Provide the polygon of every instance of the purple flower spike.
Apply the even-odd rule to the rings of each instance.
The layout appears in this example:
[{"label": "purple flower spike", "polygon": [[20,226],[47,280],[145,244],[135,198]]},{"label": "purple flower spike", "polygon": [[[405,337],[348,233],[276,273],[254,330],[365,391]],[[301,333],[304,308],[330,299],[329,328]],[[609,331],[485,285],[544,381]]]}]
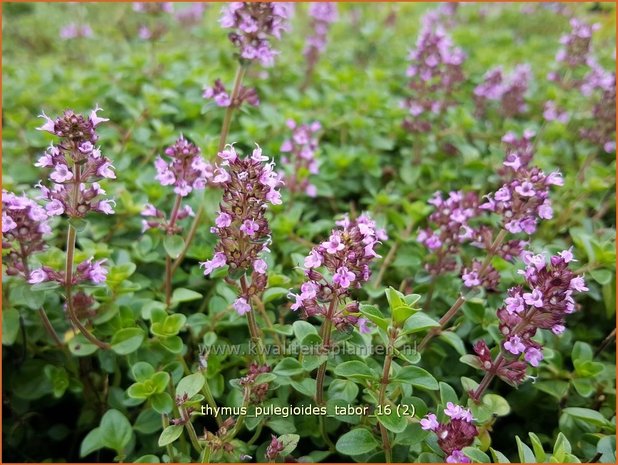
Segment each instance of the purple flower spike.
[{"label": "purple flower spike", "polygon": [[96,106],[87,118],[68,109],[61,117],[53,120],[43,113],[41,117],[45,119],[45,123],[37,129],[51,133],[60,139],[58,145],[51,144],[34,166],[52,168],[49,178],[54,186],[50,189],[38,183],[42,199],[47,201],[46,210],[49,216],[55,216],[65,214],[70,217],[84,217],[91,210],[106,214],[113,214],[114,201],[101,199],[105,192],[96,181],[103,179],[115,179],[114,167],[109,159],[102,155],[100,149],[95,146],[98,139],[95,128],[101,123],[109,120],[96,114],[103,109]]},{"label": "purple flower spike", "polygon": [[473,418],[471,412],[467,409],[449,402],[444,410],[445,414],[449,417],[448,422],[444,423],[439,423],[435,414],[428,414],[420,423],[422,429],[434,432],[438,439],[438,445],[447,456],[446,463],[470,463],[470,460],[465,457],[461,451],[463,448],[471,445],[478,434],[478,430],[473,423]]},{"label": "purple flower spike", "polygon": [[233,145],[228,145],[218,154],[221,161],[219,168],[215,168],[213,182],[223,189],[222,201],[215,222],[215,226],[210,230],[219,237],[213,259],[201,263],[206,276],[215,269],[228,264],[230,273],[236,274],[240,272],[242,276],[251,269],[251,285],[246,287],[242,286],[239,302],[234,308],[242,315],[250,310],[249,303],[253,295],[257,295],[265,289],[267,282],[267,265],[260,254],[269,251],[270,231],[265,212],[269,203],[276,204],[279,199],[278,187],[283,183],[274,169],[274,162],[265,163],[268,158],[263,155],[258,145],[251,156],[243,158],[239,157]]},{"label": "purple flower spike", "polygon": [[[376,226],[375,222],[368,215],[364,214],[351,221],[346,215],[343,220],[337,222],[339,228],[332,231],[329,239],[314,247],[304,261],[305,271],[308,280],[302,285],[300,294],[290,293],[289,298],[295,300],[290,309],[294,311],[302,309],[304,318],[319,315],[328,316],[328,302],[335,298],[341,303],[349,296],[352,289],[359,287],[370,278],[370,264],[378,256],[373,249],[387,237],[384,231]],[[333,315],[333,321],[336,327],[342,330],[356,325],[361,332],[369,331],[366,319],[358,317],[358,303],[353,302],[340,309],[336,309]],[[317,271],[324,267],[324,272]],[[367,254],[367,249],[373,253]]]},{"label": "purple flower spike", "polygon": [[289,3],[261,2],[232,2],[223,8],[220,23],[223,28],[231,28],[235,30],[229,34],[230,41],[240,50],[240,55],[242,59],[251,61],[256,60],[266,66],[271,66],[278,52],[271,47],[270,41],[272,37],[280,40],[281,32],[289,30],[289,20],[293,11],[293,5]]}]

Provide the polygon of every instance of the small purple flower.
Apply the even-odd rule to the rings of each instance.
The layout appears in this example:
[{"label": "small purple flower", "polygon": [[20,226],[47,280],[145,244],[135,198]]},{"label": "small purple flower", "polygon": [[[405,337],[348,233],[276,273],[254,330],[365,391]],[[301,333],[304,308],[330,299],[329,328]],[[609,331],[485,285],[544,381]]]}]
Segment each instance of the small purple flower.
[{"label": "small purple flower", "polygon": [[464,284],[466,287],[470,288],[478,286],[482,283],[481,282],[476,271],[470,271],[468,272],[463,274],[462,276]]},{"label": "small purple flower", "polygon": [[527,362],[533,367],[537,367],[544,357],[542,351],[535,347],[530,347],[525,351],[525,355],[524,357]]},{"label": "small purple flower", "polygon": [[431,414],[426,415],[420,422],[421,428],[424,430],[435,431],[439,426],[436,415],[431,413]]},{"label": "small purple flower", "polygon": [[339,267],[333,277],[333,282],[338,285],[342,288],[348,288],[355,279],[355,274],[351,272],[345,267]]},{"label": "small purple flower", "polygon": [[372,330],[368,319],[362,317],[357,320],[357,323],[360,334],[367,334],[371,333]]},{"label": "small purple flower", "polygon": [[339,251],[344,249],[344,245],[341,240],[340,236],[338,234],[334,234],[330,236],[329,241],[322,244],[325,248],[327,253],[331,254],[335,254]]},{"label": "small purple flower", "polygon": [[237,313],[242,316],[243,315],[251,311],[251,307],[247,301],[244,297],[240,297],[234,302],[233,306]]},{"label": "small purple flower", "polygon": [[54,171],[50,175],[50,179],[58,183],[63,183],[73,178],[73,173],[69,170],[67,166],[63,164],[56,165]]},{"label": "small purple flower", "polygon": [[48,280],[48,276],[46,272],[41,268],[30,271],[31,272],[28,281],[31,284],[35,284],[44,282]]},{"label": "small purple flower", "polygon": [[590,290],[585,286],[585,282],[582,276],[576,276],[571,279],[569,286],[569,288],[577,292],[582,292]]},{"label": "small purple flower", "polygon": [[511,314],[516,314],[521,313],[524,309],[524,300],[518,293],[513,296],[505,298],[506,310]]},{"label": "small purple flower", "polygon": [[254,236],[259,229],[259,226],[257,222],[256,222],[252,219],[246,219],[242,224],[239,229],[243,232],[249,236]]},{"label": "small purple flower", "polygon": [[207,276],[215,269],[225,266],[227,263],[225,254],[221,252],[217,252],[213,257],[213,259],[205,261],[200,263],[200,267],[204,267],[204,275]]},{"label": "small purple flower", "polygon": [[220,212],[215,221],[216,226],[220,228],[224,228],[230,226],[232,222],[232,216],[225,212]]},{"label": "small purple flower", "polygon": [[514,355],[517,355],[525,351],[525,345],[521,342],[521,338],[516,335],[511,337],[504,342],[504,348]]},{"label": "small purple flower", "polygon": [[88,278],[94,283],[98,284],[102,283],[106,281],[107,277],[108,270],[101,265],[107,260],[100,260],[92,263],[90,268],[87,273]]},{"label": "small purple flower", "polygon": [[526,304],[532,306],[539,308],[544,306],[543,299],[543,295],[539,289],[533,289],[532,293],[524,293],[523,298]]},{"label": "small purple flower", "polygon": [[323,258],[320,254],[320,253],[315,250],[312,250],[309,255],[305,258],[304,263],[304,267],[308,269],[312,268],[316,268],[322,265],[322,262]]},{"label": "small purple flower", "polygon": [[266,262],[262,259],[258,259],[253,262],[253,269],[258,273],[263,275],[267,273],[267,266]]},{"label": "small purple flower", "polygon": [[459,450],[454,450],[446,459],[446,463],[472,463],[470,459],[466,456],[465,456],[463,452]]}]

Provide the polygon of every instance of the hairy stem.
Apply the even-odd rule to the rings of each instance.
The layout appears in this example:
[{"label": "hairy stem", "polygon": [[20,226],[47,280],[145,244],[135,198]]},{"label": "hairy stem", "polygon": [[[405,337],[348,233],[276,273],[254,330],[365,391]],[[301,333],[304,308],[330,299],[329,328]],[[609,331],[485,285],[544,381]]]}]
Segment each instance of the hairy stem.
[{"label": "hairy stem", "polygon": [[[265,354],[265,350],[261,336],[261,333],[257,325],[252,308],[247,314],[247,321],[250,334],[252,342],[257,345],[258,357],[259,363],[263,365],[266,363]],[[246,278],[243,274],[240,279],[240,283],[243,294],[247,294],[247,285]]]},{"label": "hairy stem", "polygon": [[[321,329],[322,348],[322,352],[326,353],[326,357],[328,358],[328,353],[330,350],[330,345],[332,324],[332,320],[338,299],[337,297],[333,297],[330,303],[327,314]],[[325,374],[328,360],[327,360],[325,360],[318,369],[316,380],[316,401],[318,405],[323,405],[324,401],[323,396],[323,387]]]},{"label": "hairy stem", "polygon": [[104,350],[110,349],[111,348],[110,344],[101,341],[94,336],[79,320],[73,307],[72,294],[73,269],[75,248],[76,234],[75,228],[69,223],[67,234],[67,244],[65,270],[65,288],[67,311],[69,318],[74,325],[84,336],[88,340],[95,345]]},{"label": "hairy stem", "polygon": [[[394,343],[397,336],[397,329],[390,330],[389,338],[389,342],[386,356],[385,357],[384,366],[380,385],[378,401],[378,405],[384,408],[386,397],[386,391],[389,381],[390,372],[393,356]],[[392,448],[387,430],[382,423],[378,422],[380,430],[383,448],[384,448],[385,458],[387,463],[392,463]]]},{"label": "hairy stem", "polygon": [[[235,108],[235,102],[237,101],[243,80],[247,70],[247,64],[239,63],[234,81],[231,97],[232,104],[226,108],[226,110],[220,134],[218,146],[218,152],[222,151],[225,146],[229,132],[232,118]],[[201,202],[185,239],[185,244],[181,253],[172,265],[172,273],[178,268],[184,259],[191,243],[195,236],[199,224],[204,213],[204,202]]]},{"label": "hairy stem", "polygon": [[[172,269],[172,263],[171,258],[166,252],[166,261],[164,283],[165,281],[165,300],[166,308],[170,309],[169,308],[171,304],[172,287],[173,273],[176,269]],[[173,231],[177,218],[182,200],[182,196],[177,195],[173,209],[170,218],[168,228],[168,235]]]},{"label": "hairy stem", "polygon": [[[418,350],[422,351],[433,338],[442,331],[453,318],[461,307],[465,302],[465,297],[461,294],[455,302],[439,321],[440,327],[432,329],[423,339],[420,344]],[[508,232],[502,228],[491,245],[483,262],[478,272],[479,279],[482,281],[485,272],[490,264],[498,249],[502,244]]]},{"label": "hairy stem", "polygon": [[191,422],[191,418],[188,412],[183,406],[179,408],[182,419],[184,420],[184,425],[186,429],[193,447],[201,456],[202,448],[200,444],[195,430]]}]

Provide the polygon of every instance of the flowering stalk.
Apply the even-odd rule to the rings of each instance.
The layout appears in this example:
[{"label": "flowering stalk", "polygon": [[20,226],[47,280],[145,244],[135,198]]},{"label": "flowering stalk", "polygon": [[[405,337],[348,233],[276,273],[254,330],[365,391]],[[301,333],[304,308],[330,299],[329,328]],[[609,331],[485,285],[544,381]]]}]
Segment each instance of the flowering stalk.
[{"label": "flowering stalk", "polygon": [[[248,325],[252,341],[258,345],[260,362],[266,362],[261,337],[250,302],[264,291],[267,283],[267,265],[261,256],[262,252],[267,252],[270,239],[270,229],[265,214],[268,203],[281,205],[281,195],[276,189],[281,183],[280,177],[274,170],[274,163],[263,164],[269,158],[263,155],[258,145],[250,157],[239,158],[233,145],[228,145],[219,155],[222,164],[214,171],[213,182],[220,185],[223,189],[222,202],[212,232],[218,235],[220,241],[216,244],[214,257],[200,264],[204,269],[204,275],[208,276],[215,269],[228,265],[228,281],[239,280],[240,295],[233,305],[239,315],[247,315]],[[250,276],[251,282],[247,283],[247,272],[252,269]]]},{"label": "flowering stalk", "polygon": [[[49,216],[66,214],[71,219],[82,219],[90,210],[109,214],[113,213],[113,201],[99,198],[106,193],[96,181],[103,178],[116,178],[110,160],[102,155],[100,149],[94,145],[98,139],[95,128],[99,124],[107,120],[96,115],[101,109],[97,106],[87,118],[68,109],[61,117],[54,120],[42,114],[46,121],[38,130],[46,131],[60,138],[60,142],[56,147],[52,144],[34,166],[54,168],[49,177],[55,186],[51,189],[39,184],[41,198],[47,200],[46,211]],[[29,282],[33,284],[48,281],[56,281],[65,287],[67,313],[72,323],[88,340],[102,349],[109,349],[110,345],[97,339],[81,322],[77,314],[74,300],[79,298],[73,295],[73,287],[86,279],[99,284],[106,280],[107,270],[102,267],[104,260],[96,262],[91,258],[78,265],[74,273],[74,259],[76,235],[76,228],[69,221],[66,244],[66,257],[64,274],[59,273],[46,266],[33,271],[30,275]],[[92,300],[80,294],[79,300],[88,303]]]},{"label": "flowering stalk", "polygon": [[324,52],[327,42],[327,37],[331,24],[337,21],[338,17],[337,5],[336,2],[312,2],[309,7],[309,14],[312,18],[311,22],[312,34],[307,38],[303,54],[304,54],[307,64],[304,81],[300,88],[301,92],[307,89],[311,81],[314,70],[319,58],[320,54]]},{"label": "flowering stalk", "polygon": [[[568,269],[568,263],[575,261],[570,248],[552,256],[547,264],[544,255],[535,255],[529,252],[522,253],[522,257],[526,266],[525,270],[519,272],[524,278],[531,292],[524,292],[524,286],[517,286],[509,289],[505,304],[497,313],[500,323],[500,331],[504,337],[499,354],[492,360],[490,350],[482,339],[474,345],[476,356],[472,356],[472,364],[486,373],[478,387],[469,393],[471,399],[478,403],[492,380],[497,376],[513,386],[521,384],[525,378],[527,363],[536,368],[543,359],[542,346],[532,339],[539,329],[547,329],[558,335],[564,333],[566,316],[576,311],[572,294],[587,291],[583,277]],[[522,355],[525,361],[519,360]]]},{"label": "flowering stalk", "polygon": [[427,431],[431,431],[435,433],[438,439],[438,445],[447,456],[445,463],[471,463],[471,460],[463,454],[462,449],[472,444],[479,433],[473,422],[472,414],[469,409],[466,409],[449,401],[443,413],[449,418],[448,423],[443,422],[439,422],[437,416],[432,413],[426,415],[420,422],[421,428]]},{"label": "flowering stalk", "polygon": [[[27,281],[30,279],[29,257],[45,248],[44,236],[48,235],[51,231],[48,221],[48,216],[44,208],[25,195],[18,196],[3,189],[2,194],[2,249],[8,252],[2,258],[6,257],[6,273],[10,276],[19,276]],[[38,312],[44,327],[50,336],[59,347],[64,345],[52,325],[44,309],[40,307]]]}]

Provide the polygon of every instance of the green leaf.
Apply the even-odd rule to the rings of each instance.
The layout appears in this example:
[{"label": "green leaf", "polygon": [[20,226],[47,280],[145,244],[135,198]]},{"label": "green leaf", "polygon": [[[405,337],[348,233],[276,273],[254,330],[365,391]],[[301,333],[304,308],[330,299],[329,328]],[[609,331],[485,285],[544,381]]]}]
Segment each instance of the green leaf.
[{"label": "green leaf", "polygon": [[405,333],[409,334],[424,331],[430,328],[434,327],[438,327],[441,325],[426,314],[422,312],[417,312],[407,319],[405,323],[404,328]]},{"label": "green leaf", "polygon": [[407,304],[403,294],[390,286],[385,292],[391,311],[393,322],[398,326],[402,326],[406,321],[410,317],[418,310]]},{"label": "green leaf", "polygon": [[300,436],[296,434],[286,434],[279,436],[279,440],[283,445],[283,449],[279,453],[280,457],[284,457],[292,453],[296,448],[299,442]]},{"label": "green leaf", "polygon": [[377,376],[375,372],[366,364],[360,361],[349,361],[340,364],[336,366],[335,371],[335,375],[350,378],[364,378],[371,379]]},{"label": "green leaf", "polygon": [[461,338],[455,333],[451,331],[446,331],[439,334],[439,338],[443,340],[453,347],[460,355],[466,355],[466,350],[464,344]]},{"label": "green leaf", "polygon": [[101,440],[100,428],[96,427],[87,434],[84,438],[81,443],[80,450],[80,457],[84,457],[104,447],[104,445]]},{"label": "green leaf", "polygon": [[389,325],[388,321],[377,307],[373,305],[361,304],[360,307],[360,313],[368,319],[379,327],[386,331]]},{"label": "green leaf", "polygon": [[131,425],[125,416],[120,411],[113,409],[109,410],[103,415],[100,426],[100,433],[101,443],[106,447],[113,449],[120,455],[123,451],[126,445],[130,442],[132,435],[132,429]]},{"label": "green leaf", "polygon": [[10,308],[2,310],[2,345],[12,345],[15,341],[19,333],[20,325],[20,313],[15,309]]},{"label": "green leaf", "polygon": [[438,390],[439,386],[437,380],[427,371],[419,367],[413,366],[407,366],[400,369],[398,373],[392,379],[393,382],[400,382],[406,384],[410,384],[416,387],[429,390]]},{"label": "green leaf", "polygon": [[179,382],[176,388],[176,396],[182,396],[186,393],[189,400],[191,398],[201,390],[205,383],[205,379],[202,373],[195,373],[182,378]]},{"label": "green leaf", "polygon": [[184,288],[178,288],[173,291],[171,302],[173,304],[201,299],[202,298],[202,294],[192,290]]},{"label": "green leaf", "polygon": [[267,303],[271,301],[275,300],[287,295],[289,291],[287,288],[277,287],[273,287],[266,290],[263,295],[263,303]]},{"label": "green leaf", "polygon": [[487,406],[491,413],[497,416],[507,416],[510,412],[510,407],[507,401],[502,397],[498,395],[494,394],[486,394],[483,398],[482,403]]},{"label": "green leaf", "polygon": [[181,338],[177,336],[171,336],[173,337],[168,337],[159,341],[162,346],[171,353],[177,354],[181,354],[184,346],[183,342]]},{"label": "green leaf", "polygon": [[273,370],[273,374],[274,373],[281,376],[292,376],[297,375],[304,372],[304,371],[299,361],[291,357],[287,357],[282,360],[277,364]]},{"label": "green leaf", "polygon": [[365,454],[375,449],[379,444],[371,432],[363,428],[356,428],[346,433],[339,438],[336,444],[336,450],[343,455],[355,456]]},{"label": "green leaf", "polygon": [[114,334],[111,341],[111,347],[114,352],[120,355],[127,355],[137,350],[140,346],[145,336],[144,331],[140,328],[124,328]]},{"label": "green leaf", "polygon": [[154,368],[150,364],[146,362],[141,361],[134,364],[131,368],[132,373],[135,380],[139,382],[144,381],[150,378],[155,372]]},{"label": "green leaf", "polygon": [[565,414],[598,426],[605,426],[609,423],[601,413],[595,410],[584,408],[574,407],[570,407],[566,408],[562,411],[564,415]]},{"label": "green leaf", "polygon": [[167,414],[171,413],[173,406],[173,401],[170,395],[166,392],[162,392],[150,396],[149,400],[152,406],[155,411],[161,414]]},{"label": "green leaf", "polygon": [[464,447],[462,450],[463,453],[475,463],[491,463],[490,457],[486,454],[478,449],[474,447]]},{"label": "green leaf", "polygon": [[183,425],[170,425],[164,429],[159,437],[158,442],[158,446],[162,447],[166,446],[172,443],[178,439],[182,433],[183,429]]},{"label": "green leaf", "polygon": [[406,417],[398,414],[397,409],[398,408],[392,407],[389,409],[384,409],[384,413],[380,415],[376,414],[377,420],[387,429],[395,433],[399,433],[403,432],[406,428],[408,423]]},{"label": "green leaf", "polygon": [[165,237],[163,242],[164,248],[167,254],[173,259],[178,258],[182,252],[185,246],[185,242],[182,236],[178,235],[169,235]]},{"label": "green leaf", "polygon": [[459,402],[457,394],[451,386],[443,382],[439,382],[439,386],[441,403],[445,406],[449,401],[456,404]]},{"label": "green leaf", "polygon": [[546,458],[546,454],[540,440],[536,434],[532,432],[528,432],[529,435],[537,463],[544,463]]},{"label": "green leaf", "polygon": [[492,455],[495,464],[496,463],[511,463],[509,459],[502,453],[499,451],[492,448],[490,448],[490,451]]},{"label": "green leaf", "polygon": [[155,455],[149,454],[140,457],[136,459],[133,463],[161,463],[159,457]]},{"label": "green leaf", "polygon": [[66,371],[63,367],[58,367],[51,365],[46,365],[44,369],[45,375],[50,381],[52,386],[53,392],[54,397],[59,398],[61,397],[69,386],[69,379],[68,375]]},{"label": "green leaf", "polygon": [[180,313],[170,315],[166,316],[163,320],[152,323],[151,327],[151,331],[154,335],[159,337],[166,338],[174,336],[178,334],[182,328],[186,323],[187,319],[185,315]]},{"label": "green leaf", "polygon": [[613,275],[611,271],[604,269],[596,269],[589,272],[592,278],[600,284],[605,285],[611,282]]},{"label": "green leaf", "polygon": [[296,337],[301,342],[307,335],[311,334],[318,335],[317,328],[316,330],[315,326],[305,321],[300,320],[294,322],[292,326],[293,326],[293,330]]},{"label": "green leaf", "polygon": [[520,463],[536,463],[536,459],[532,450],[516,435],[516,440],[518,452],[519,460],[520,458]]},{"label": "green leaf", "polygon": [[593,351],[592,347],[588,344],[584,342],[580,341],[576,341],[574,345],[571,353],[571,357],[573,361],[579,360],[584,361],[591,361],[593,358]]}]

